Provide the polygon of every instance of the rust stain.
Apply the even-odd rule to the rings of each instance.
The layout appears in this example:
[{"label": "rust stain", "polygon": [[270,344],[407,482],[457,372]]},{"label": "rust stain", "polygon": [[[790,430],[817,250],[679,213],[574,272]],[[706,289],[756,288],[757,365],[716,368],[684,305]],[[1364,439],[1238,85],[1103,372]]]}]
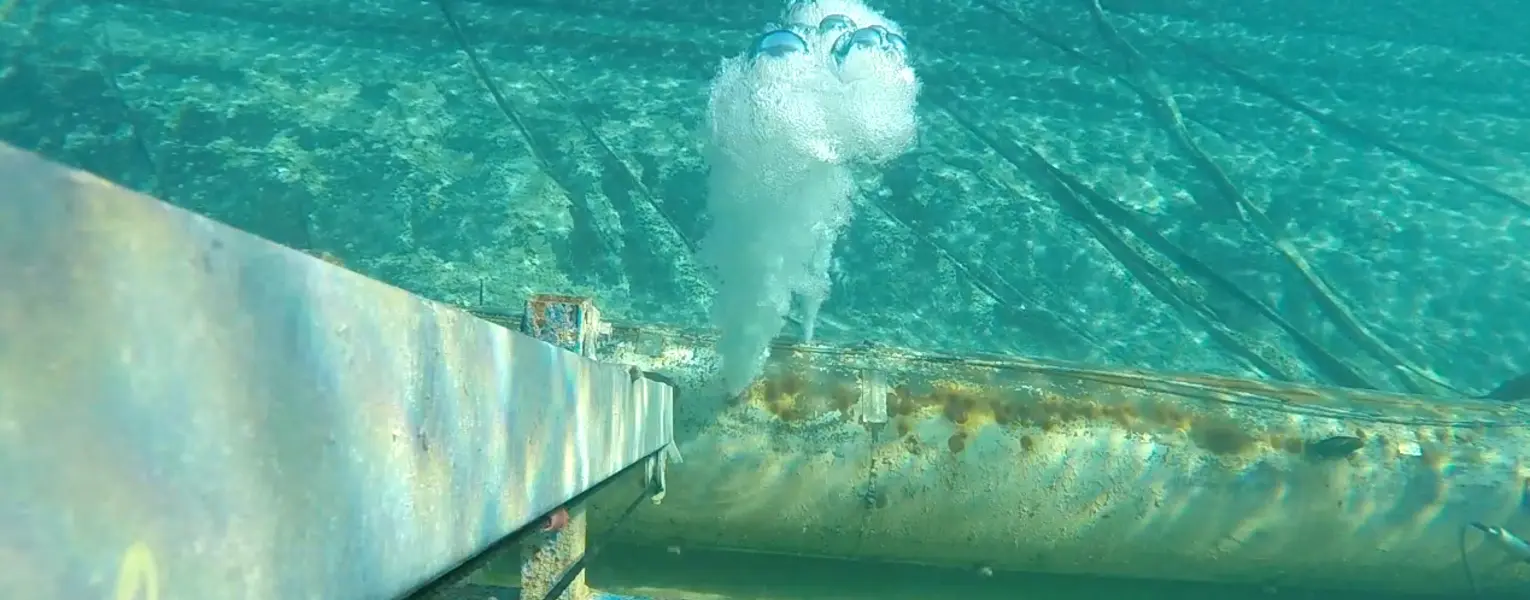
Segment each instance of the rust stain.
[{"label": "rust stain", "polygon": [[[1295,430],[1237,418],[1239,412],[1281,411],[1280,404],[1365,406],[1373,401],[1406,407],[1412,398],[1202,375],[1165,375],[1132,371],[1109,371],[1059,366],[1019,358],[1011,363],[989,360],[920,361],[911,357],[884,358],[890,386],[885,396],[890,431],[907,444],[921,422],[938,419],[951,423],[955,432],[945,444],[952,453],[962,453],[976,432],[988,426],[1014,431],[1024,451],[1036,448],[1039,436],[1077,426],[1109,426],[1137,434],[1181,436],[1205,451],[1219,456],[1244,456],[1263,449],[1301,456],[1309,443]],[[842,375],[844,356],[829,352],[783,346],[774,348],[764,375],[739,399],[790,423],[824,418],[837,411],[840,419],[852,419],[862,389],[854,375]],[[1228,401],[1254,394],[1269,401],[1265,407],[1237,406]],[[1444,427],[1421,434],[1423,439],[1441,439],[1461,428]],[[1366,440],[1368,432],[1350,424],[1354,436]]]}]

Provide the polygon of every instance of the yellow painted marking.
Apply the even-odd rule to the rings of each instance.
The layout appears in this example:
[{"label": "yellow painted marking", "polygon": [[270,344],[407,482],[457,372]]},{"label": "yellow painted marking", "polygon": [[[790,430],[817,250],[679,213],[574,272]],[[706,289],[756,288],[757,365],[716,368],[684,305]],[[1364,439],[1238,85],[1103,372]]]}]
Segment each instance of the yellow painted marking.
[{"label": "yellow painted marking", "polygon": [[159,579],[154,554],[144,542],[135,542],[124,552],[120,565],[114,600],[159,600]]}]

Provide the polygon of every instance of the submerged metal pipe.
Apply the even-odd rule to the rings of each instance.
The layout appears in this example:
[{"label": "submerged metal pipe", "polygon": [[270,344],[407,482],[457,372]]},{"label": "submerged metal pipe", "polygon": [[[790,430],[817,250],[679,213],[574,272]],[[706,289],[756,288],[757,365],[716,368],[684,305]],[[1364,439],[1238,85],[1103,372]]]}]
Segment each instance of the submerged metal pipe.
[{"label": "submerged metal pipe", "polygon": [[[1038,572],[1415,592],[1469,592],[1456,549],[1460,528],[1474,520],[1530,528],[1524,502],[1530,466],[1530,415],[1518,405],[1310,387],[1199,375],[1175,375],[1097,368],[1030,359],[948,357],[881,348],[776,347],[763,378],[736,399],[706,388],[716,362],[710,337],[644,327],[616,327],[601,354],[671,376],[684,388],[676,405],[676,440],[688,460],[670,470],[671,492],[664,505],[640,513],[617,535],[625,542],[663,546],[694,546]],[[1483,574],[1483,589],[1530,584],[1530,570],[1499,569]]]}]

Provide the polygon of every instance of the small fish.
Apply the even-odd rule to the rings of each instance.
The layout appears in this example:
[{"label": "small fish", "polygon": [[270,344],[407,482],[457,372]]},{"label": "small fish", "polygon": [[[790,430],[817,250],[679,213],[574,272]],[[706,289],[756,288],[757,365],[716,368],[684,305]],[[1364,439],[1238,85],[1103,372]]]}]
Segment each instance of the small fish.
[{"label": "small fish", "polygon": [[1524,562],[1530,562],[1530,544],[1502,527],[1494,526],[1488,526],[1479,522],[1472,522],[1471,526],[1482,532],[1497,545],[1517,561]]},{"label": "small fish", "polygon": [[1525,400],[1530,400],[1530,372],[1505,381],[1491,392],[1477,398],[1482,399],[1496,400],[1508,402],[1515,402]]},{"label": "small fish", "polygon": [[1365,446],[1365,441],[1358,437],[1341,435],[1327,438],[1319,441],[1306,444],[1305,450],[1307,454],[1313,458],[1326,460],[1344,458],[1353,454]]}]

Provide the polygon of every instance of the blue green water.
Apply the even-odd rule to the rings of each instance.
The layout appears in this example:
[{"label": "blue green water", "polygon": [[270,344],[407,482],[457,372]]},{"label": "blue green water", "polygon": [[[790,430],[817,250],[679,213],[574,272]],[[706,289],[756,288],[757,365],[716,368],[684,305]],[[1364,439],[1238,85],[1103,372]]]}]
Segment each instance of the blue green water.
[{"label": "blue green water", "polygon": [[[847,206],[822,207],[821,222],[848,207],[827,260],[797,252],[801,281],[769,284],[798,291],[791,317],[828,342],[874,341],[958,352],[1013,353],[1139,367],[1438,392],[1480,393],[1527,367],[1519,316],[1527,303],[1525,85],[1522,38],[1440,2],[1401,12],[1196,4],[1107,3],[1108,37],[1083,4],[982,3],[962,8],[904,0],[878,7],[906,33],[908,63],[919,78],[917,141],[890,158],[856,157],[850,141],[836,160],[849,170]],[[708,187],[709,91],[723,61],[746,51],[780,9],[713,1],[649,6],[610,2],[459,2],[452,9],[465,37],[455,38],[436,3],[151,2],[17,4],[7,29],[15,57],[5,78],[3,138],[287,244],[330,256],[364,273],[447,302],[514,307],[533,292],[593,294],[615,319],[712,327],[718,260],[703,250],[722,210]],[[1160,103],[1172,98],[1192,147],[1180,142]],[[1313,346],[1340,358],[1348,369],[1324,366]],[[803,297],[822,303],[813,319],[804,319]]]},{"label": "blue green water", "polygon": [[1486,392],[1530,367],[1523,317],[1530,305],[1530,16],[1489,2],[1426,1],[1350,7],[1336,2],[1091,2],[889,0],[866,7],[829,0],[795,6],[710,0],[640,3],[600,0],[329,2],[310,0],[61,0],[0,3],[0,138],[422,295],[460,305],[516,308],[536,292],[595,296],[609,319],[720,330],[733,388],[751,382],[763,345],[776,334],[843,345],[867,341],[961,354],[1011,354],[1162,371],[1206,373],[1425,394],[1446,402]]}]

